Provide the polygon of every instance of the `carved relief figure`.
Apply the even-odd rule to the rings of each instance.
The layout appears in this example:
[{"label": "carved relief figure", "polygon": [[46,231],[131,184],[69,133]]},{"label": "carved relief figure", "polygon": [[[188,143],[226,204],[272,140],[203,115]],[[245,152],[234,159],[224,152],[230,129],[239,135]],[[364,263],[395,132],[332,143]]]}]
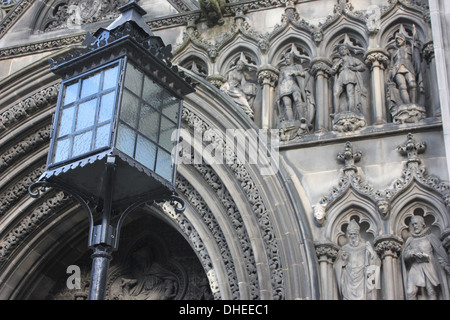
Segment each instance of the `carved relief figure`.
[{"label": "carved relief figure", "polygon": [[[101,1],[102,0],[69,0],[64,2],[60,2],[56,5],[55,10],[51,15],[47,17],[43,27],[44,31],[50,31],[65,28],[78,28],[83,24],[96,22],[116,17],[118,13],[116,9],[129,2],[128,0]],[[137,3],[140,0],[136,0]]]},{"label": "carved relief figure", "polygon": [[411,235],[406,241],[402,255],[403,277],[405,288],[406,299],[411,300],[416,300],[419,296],[423,299],[431,300],[435,300],[439,298],[446,300],[450,298],[449,293],[449,282],[450,268],[449,259],[445,250],[442,245],[441,241],[435,236],[431,234],[429,229],[426,225],[423,217],[414,215],[411,219],[411,223],[413,228]]},{"label": "carved relief figure", "polygon": [[313,127],[313,122],[315,111],[315,103],[312,88],[312,81],[309,72],[303,68],[301,64],[295,63],[301,56],[293,45],[292,49],[284,55],[284,66],[280,67],[279,76],[279,84],[277,90],[276,98],[279,114],[279,127],[281,130],[281,140],[289,140],[309,132]]},{"label": "carved relief figure", "polygon": [[248,114],[251,119],[253,119],[253,103],[256,95],[257,85],[249,80],[250,76],[250,68],[256,69],[256,66],[250,64],[243,53],[241,53],[240,58],[232,68],[228,71],[227,76],[227,81],[219,89],[228,95]]},{"label": "carved relief figure", "polygon": [[373,300],[377,299],[377,290],[379,287],[380,260],[375,251],[369,242],[363,242],[360,236],[360,227],[356,221],[352,219],[348,225],[346,233],[347,235],[348,243],[343,246],[339,253],[335,263],[335,272],[340,298],[344,300]]},{"label": "carved relief figure", "polygon": [[178,281],[176,275],[165,269],[160,265],[152,260],[151,256],[146,249],[140,249],[132,254],[131,263],[131,270],[129,274],[124,275],[117,280],[111,291],[113,298],[123,300],[170,300],[176,297],[178,290]]},{"label": "carved relief figure", "polygon": [[391,66],[389,71],[387,80],[388,90],[389,106],[394,122],[415,122],[425,118],[425,111],[423,106],[419,106],[419,96],[423,91],[423,83],[420,68],[420,46],[416,38],[415,26],[413,32],[414,34],[411,40],[412,45],[408,45],[408,36],[405,29],[402,25],[395,36],[395,47],[391,54]]},{"label": "carved relief figure", "polygon": [[[364,87],[361,73],[366,69],[364,64],[358,59],[351,55],[351,50],[356,49],[351,43],[347,34],[343,42],[337,46],[339,57],[328,71],[331,76],[335,76],[333,91],[335,115],[331,115],[334,119],[333,123],[335,126],[334,130],[339,131],[354,131],[365,125],[365,121],[362,112],[362,108],[366,95],[366,91]],[[345,93],[346,103],[342,102],[341,97]]]}]

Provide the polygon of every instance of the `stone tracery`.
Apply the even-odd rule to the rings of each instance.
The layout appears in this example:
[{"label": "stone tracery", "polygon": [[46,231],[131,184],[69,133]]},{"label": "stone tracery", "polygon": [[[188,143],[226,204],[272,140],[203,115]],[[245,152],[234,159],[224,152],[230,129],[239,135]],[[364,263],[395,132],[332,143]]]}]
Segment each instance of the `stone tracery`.
[{"label": "stone tracery", "polygon": [[[390,187],[383,190],[377,190],[367,183],[354,164],[361,159],[362,153],[354,152],[351,143],[347,142],[344,152],[338,154],[338,158],[344,162],[344,167],[338,184],[329,195],[323,197],[315,207],[315,218],[317,223],[326,230],[326,239],[339,245],[339,237],[342,233],[336,233],[344,222],[355,216],[361,221],[367,222],[369,226],[367,232],[372,234],[372,242],[382,261],[385,266],[383,273],[384,280],[383,297],[387,299],[394,299],[400,296],[408,298],[401,283],[394,281],[402,272],[395,261],[399,261],[406,240],[411,236],[408,231],[411,217],[419,214],[424,217],[431,217],[432,221],[428,227],[433,227],[435,236],[444,240],[449,221],[448,212],[448,199],[450,184],[432,176],[428,177],[426,173],[426,169],[418,155],[426,150],[426,144],[417,142],[409,132],[405,144],[397,146],[398,153],[407,157],[402,173],[402,177],[393,181]],[[448,288],[447,282],[441,282],[441,290],[447,292]],[[329,280],[330,270],[324,270],[322,277]],[[388,228],[384,227],[381,221],[386,219],[390,221]],[[348,210],[348,198],[352,198],[351,202],[354,209]],[[322,247],[325,240],[316,242],[316,248]],[[330,299],[332,294],[328,293]]]}]

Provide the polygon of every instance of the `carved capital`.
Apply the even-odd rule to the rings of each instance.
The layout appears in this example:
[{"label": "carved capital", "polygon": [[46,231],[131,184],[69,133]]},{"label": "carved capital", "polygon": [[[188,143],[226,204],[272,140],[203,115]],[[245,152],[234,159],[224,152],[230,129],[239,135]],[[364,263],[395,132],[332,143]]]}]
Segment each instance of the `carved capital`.
[{"label": "carved capital", "polygon": [[387,51],[380,49],[371,49],[373,50],[368,50],[365,56],[364,60],[367,66],[368,65],[373,71],[373,68],[378,67],[384,69],[389,65],[389,61],[390,61],[389,55]]},{"label": "carved capital", "polygon": [[335,244],[331,242],[319,241],[320,242],[315,242],[315,246],[316,254],[319,260],[319,262],[324,262],[333,263],[335,260],[338,254],[340,247]]},{"label": "carved capital", "polygon": [[278,80],[278,75],[279,73],[277,69],[270,65],[266,65],[261,67],[258,71],[258,80],[261,85],[269,85],[273,88]]},{"label": "carved capital", "polygon": [[311,61],[311,67],[310,71],[313,76],[317,78],[319,76],[329,77],[327,72],[331,66],[332,65],[330,60],[325,58],[316,58]]},{"label": "carved capital", "polygon": [[375,238],[374,244],[375,250],[379,256],[383,259],[388,256],[395,258],[399,257],[403,247],[403,240],[397,236],[393,235],[383,235]]}]

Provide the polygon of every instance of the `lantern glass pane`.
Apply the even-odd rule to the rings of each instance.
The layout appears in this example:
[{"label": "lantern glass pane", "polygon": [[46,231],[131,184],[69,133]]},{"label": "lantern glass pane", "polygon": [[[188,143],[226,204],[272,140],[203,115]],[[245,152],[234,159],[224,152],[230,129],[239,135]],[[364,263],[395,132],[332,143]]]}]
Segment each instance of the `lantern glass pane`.
[{"label": "lantern glass pane", "polygon": [[144,137],[140,135],[138,135],[136,150],[136,155],[135,159],[148,168],[148,169],[153,170],[155,165],[156,155],[157,146],[149,140]]},{"label": "lantern glass pane", "polygon": [[128,64],[127,66],[125,80],[125,87],[131,91],[135,94],[140,97],[141,96],[143,81],[143,77],[144,77],[143,73],[139,70],[133,65],[132,64]]},{"label": "lantern glass pane", "polygon": [[139,112],[139,108],[140,102],[139,98],[127,90],[124,90],[123,93],[122,103],[120,113],[120,119],[135,129],[137,127],[137,123]]},{"label": "lantern glass pane", "polygon": [[72,130],[72,129],[74,114],[75,107],[73,105],[72,107],[66,108],[62,110],[60,123],[59,124],[59,129],[58,136],[60,137],[69,134]]},{"label": "lantern glass pane", "polygon": [[179,100],[173,97],[171,97],[163,100],[162,109],[162,113],[171,120],[177,123],[178,121],[179,104]]},{"label": "lantern glass pane", "polygon": [[118,82],[119,66],[117,65],[113,67],[106,70],[105,69],[104,75],[103,86],[103,90],[114,88],[116,87]]},{"label": "lantern glass pane", "polygon": [[120,69],[120,62],[115,62],[63,83],[63,96],[58,105],[58,109],[57,115],[54,142],[51,155],[50,164],[66,161],[72,158],[80,156],[100,148],[104,148],[110,146],[111,140],[111,124],[115,111],[117,102],[116,102]]},{"label": "lantern glass pane", "polygon": [[78,91],[79,85],[78,81],[65,87],[65,91],[64,96],[63,105],[67,105],[73,102],[77,99],[78,95]]},{"label": "lantern glass pane", "polygon": [[83,98],[91,95],[98,92],[99,90],[100,82],[101,78],[101,74],[99,71],[98,73],[88,77],[87,78],[82,80],[82,86],[80,98]]},{"label": "lantern glass pane", "polygon": [[94,148],[97,149],[108,146],[110,142],[111,129],[111,125],[112,124],[108,123],[106,124],[101,126],[96,129],[95,144]]},{"label": "lantern glass pane", "polygon": [[76,126],[75,130],[78,131],[84,129],[93,125],[95,120],[95,116],[97,105],[97,99],[92,99],[87,101],[80,104],[79,105],[77,113]]},{"label": "lantern glass pane", "polygon": [[153,108],[146,104],[144,104],[141,110],[139,120],[139,132],[154,141],[158,141],[159,125],[160,117],[157,111]]},{"label": "lantern glass pane", "polygon": [[55,149],[54,162],[59,162],[64,160],[68,158],[69,157],[70,145],[70,138],[64,138],[66,139],[61,139],[57,141],[55,145]]},{"label": "lantern glass pane", "polygon": [[180,105],[179,100],[168,90],[149,75],[140,70],[128,61],[124,83],[119,115],[119,128],[116,137],[116,147],[123,152],[164,179],[173,183],[174,161],[171,154],[175,145],[171,138],[176,136]]},{"label": "lantern glass pane", "polygon": [[132,129],[125,125],[121,123],[120,122],[119,126],[116,145],[117,148],[129,156],[133,158],[134,158],[134,149],[136,137],[136,132]]},{"label": "lantern glass pane", "polygon": [[143,97],[142,97],[145,102],[155,107],[157,107],[156,100],[159,95],[160,95],[163,88],[152,80],[147,76],[145,76],[144,84]]},{"label": "lantern glass pane", "polygon": [[106,94],[101,97],[101,103],[98,118],[98,123],[101,123],[105,121],[110,120],[112,119],[115,103],[115,95],[116,95],[115,91],[113,91],[107,94]]},{"label": "lantern glass pane", "polygon": [[164,117],[162,117],[161,120],[160,134],[159,145],[168,151],[172,151],[173,145],[174,147],[174,142],[172,142],[172,135],[176,135],[176,128],[177,128],[176,124]]},{"label": "lantern glass pane", "polygon": [[76,135],[75,134],[74,138],[72,150],[72,157],[78,156],[86,153],[90,151],[91,147],[92,135],[92,130],[90,130]]},{"label": "lantern glass pane", "polygon": [[159,147],[158,152],[156,167],[155,172],[162,177],[167,180],[171,182],[172,182],[173,168],[173,161],[170,153],[167,152],[160,148]]}]

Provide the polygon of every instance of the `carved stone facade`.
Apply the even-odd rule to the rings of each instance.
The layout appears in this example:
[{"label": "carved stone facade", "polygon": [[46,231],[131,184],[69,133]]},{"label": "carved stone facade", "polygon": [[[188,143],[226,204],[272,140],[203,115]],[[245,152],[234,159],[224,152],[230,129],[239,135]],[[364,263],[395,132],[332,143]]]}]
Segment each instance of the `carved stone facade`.
[{"label": "carved stone facade", "polygon": [[[184,214],[179,214],[166,204],[146,206],[131,213],[121,234],[119,250],[113,254],[106,295],[108,299],[144,300],[351,299],[390,300],[413,299],[450,299],[450,174],[450,108],[449,44],[450,7],[446,0],[364,0],[192,1],[136,0],[148,13],[143,17],[153,32],[174,48],[172,61],[196,82],[196,92],[185,98],[182,119],[182,139],[176,184],[177,192],[188,203]],[[31,199],[27,189],[44,171],[51,133],[51,125],[61,81],[50,72],[48,60],[62,58],[80,47],[88,32],[107,26],[119,15],[117,8],[127,1],[64,0],[34,1],[0,1],[0,299],[87,299],[91,251],[86,247],[88,222],[82,207],[64,193],[48,190],[39,199]],[[74,265],[82,270],[75,289],[66,282]]]}]

